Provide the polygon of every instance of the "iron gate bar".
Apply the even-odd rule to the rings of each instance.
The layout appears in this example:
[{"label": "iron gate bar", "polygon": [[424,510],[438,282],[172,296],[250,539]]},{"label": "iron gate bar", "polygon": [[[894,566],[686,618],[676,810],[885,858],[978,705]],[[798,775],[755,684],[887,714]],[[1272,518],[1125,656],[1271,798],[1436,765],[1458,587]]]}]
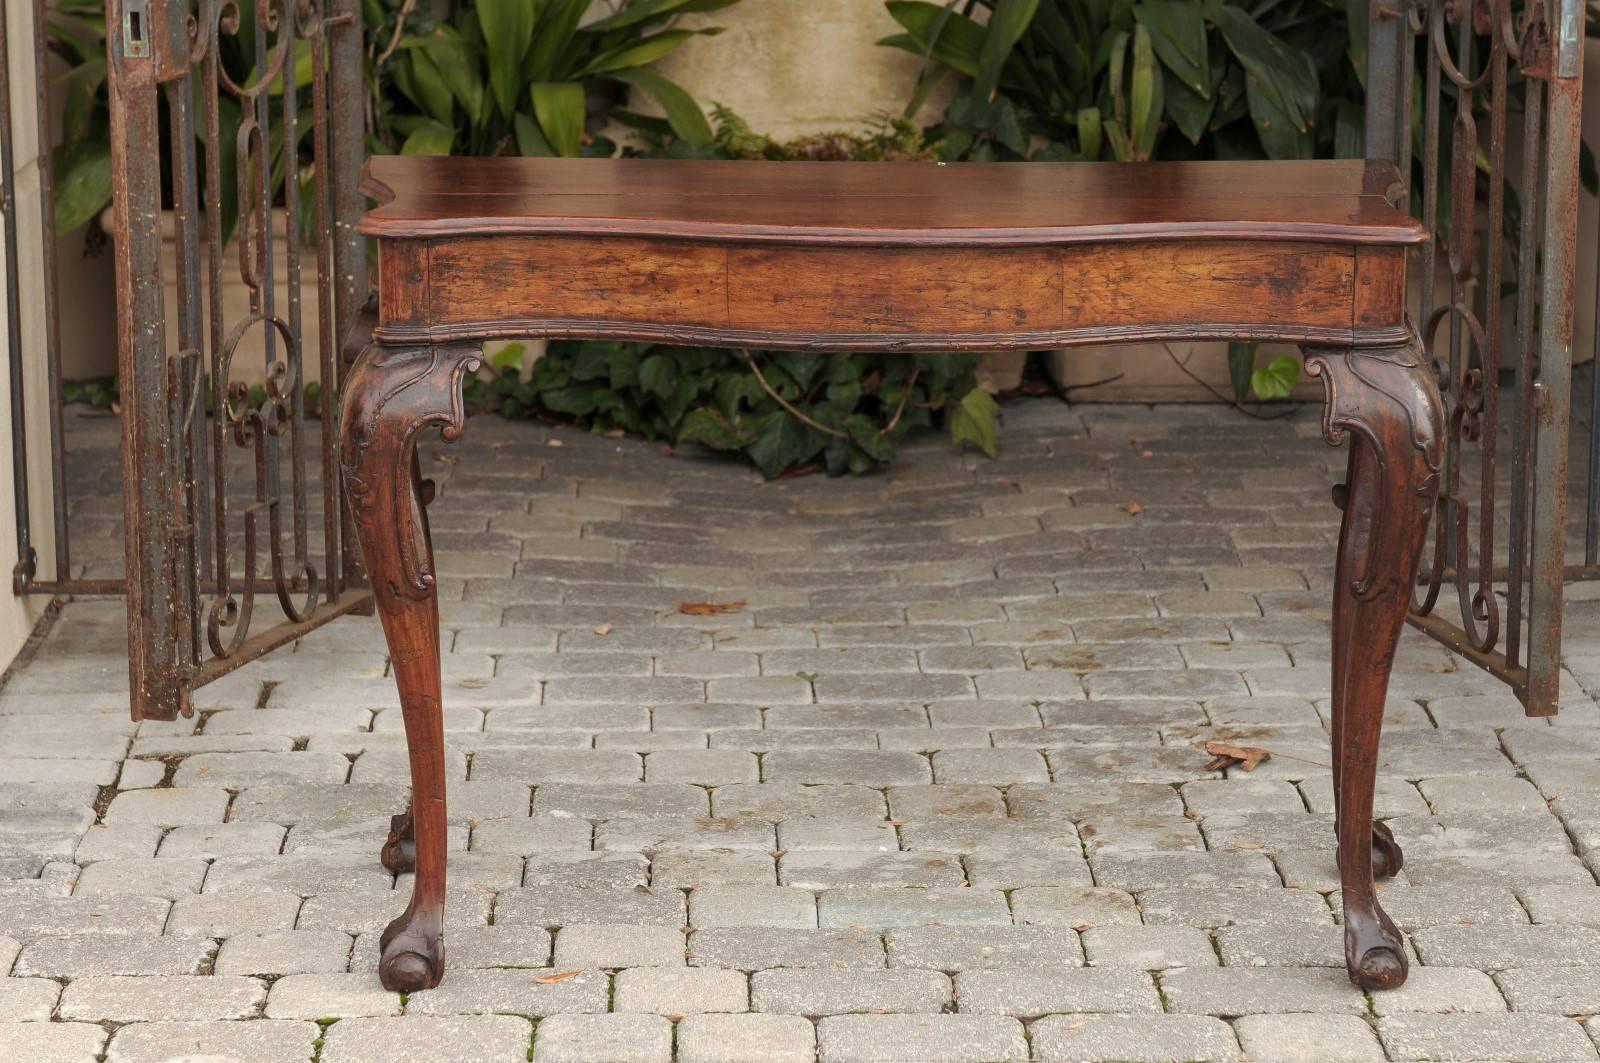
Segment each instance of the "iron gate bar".
[{"label": "iron gate bar", "polygon": [[[356,0],[331,0],[327,15],[315,0],[268,0],[248,10],[221,0],[111,0],[108,43],[113,101],[113,166],[118,227],[119,353],[124,384],[124,496],[132,687],[135,718],[168,718],[187,709],[188,691],[371,601],[367,592],[353,589],[338,487],[335,403],[341,381],[336,339],[354,320],[366,293],[365,245],[353,228],[364,204],[356,189],[361,158],[363,56]],[[312,357],[321,371],[322,562],[312,565],[304,366]],[[159,235],[161,115],[165,114],[176,255],[174,336],[165,336]],[[237,274],[250,295],[248,312],[231,322],[221,300],[225,280],[222,207],[229,179],[238,203]],[[261,336],[267,401],[255,407],[233,369],[245,340]],[[307,335],[301,302],[303,228],[309,226],[316,248],[318,326]],[[224,174],[224,96],[238,102],[237,166]],[[257,593],[273,593],[288,620],[262,631],[251,630]],[[312,54],[310,128],[300,126],[302,89],[294,67],[303,43]],[[250,456],[247,502],[233,503],[229,457],[242,451]],[[58,592],[116,590],[120,581],[69,578],[48,585]],[[309,133],[312,176],[307,213],[302,218],[299,148]],[[237,80],[222,52],[230,40],[239,40],[250,76]],[[270,146],[281,135],[285,156],[281,205]],[[233,555],[229,533],[243,522],[243,557]],[[275,249],[274,232],[281,222],[282,252]],[[279,297],[279,266],[288,290]]]},{"label": "iron gate bar", "polygon": [[[1423,329],[1450,408],[1450,432],[1432,553],[1423,566],[1410,623],[1508,683],[1531,715],[1553,715],[1558,705],[1562,578],[1584,578],[1595,561],[1591,547],[1586,566],[1564,566],[1567,433],[1570,419],[1573,270],[1576,256],[1583,16],[1582,0],[1379,0],[1371,5],[1368,48],[1367,154],[1398,163],[1406,185],[1397,194],[1411,199],[1436,238],[1421,249],[1418,277]],[[1518,232],[1508,237],[1508,148],[1513,78],[1523,94]],[[1501,358],[1506,335],[1502,289],[1508,266],[1516,273],[1514,358]],[[1501,439],[1499,369],[1514,362],[1509,441]],[[1455,587],[1459,622],[1433,613],[1446,584]],[[1469,501],[1462,480],[1474,445],[1480,474],[1477,498]],[[1496,552],[1497,508],[1510,507],[1505,561]],[[1502,456],[1509,467],[1509,493],[1502,501],[1497,471]],[[1478,194],[1479,157],[1487,164],[1487,197]],[[1448,292],[1435,291],[1441,249]],[[1412,198],[1413,151],[1419,155],[1420,185]],[[1483,241],[1476,240],[1479,205],[1488,217]],[[1589,513],[1600,503],[1591,464]],[[1414,103],[1421,102],[1420,129],[1411,128]],[[1415,88],[1419,49],[1422,63],[1420,102]],[[1482,152],[1477,139],[1485,126],[1489,142]],[[1453,101],[1447,131],[1445,105]]]}]

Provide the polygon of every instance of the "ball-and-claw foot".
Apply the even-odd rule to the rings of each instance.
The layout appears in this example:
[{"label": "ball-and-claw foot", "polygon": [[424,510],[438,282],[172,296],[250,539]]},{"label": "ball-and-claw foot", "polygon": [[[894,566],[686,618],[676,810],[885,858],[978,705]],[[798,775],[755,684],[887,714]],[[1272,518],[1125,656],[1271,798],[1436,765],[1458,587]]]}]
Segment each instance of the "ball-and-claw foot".
[{"label": "ball-and-claw foot", "polygon": [[1408,963],[1403,939],[1387,915],[1374,904],[1370,912],[1346,908],[1344,933],[1347,970],[1351,981],[1366,991],[1378,991],[1398,988],[1405,982],[1408,974]]},{"label": "ball-and-claw foot", "polygon": [[1373,874],[1375,878],[1390,878],[1399,873],[1404,863],[1403,851],[1386,823],[1375,821],[1373,825],[1373,835],[1372,854]]},{"label": "ball-and-claw foot", "polygon": [[443,934],[436,928],[423,925],[408,912],[389,924],[380,939],[382,948],[378,978],[385,989],[395,992],[412,993],[437,986],[442,978],[444,967]]},{"label": "ball-and-claw foot", "polygon": [[392,817],[390,833],[381,851],[380,859],[382,864],[387,870],[397,873],[409,873],[414,871],[416,858],[414,832],[410,813],[403,813]]}]

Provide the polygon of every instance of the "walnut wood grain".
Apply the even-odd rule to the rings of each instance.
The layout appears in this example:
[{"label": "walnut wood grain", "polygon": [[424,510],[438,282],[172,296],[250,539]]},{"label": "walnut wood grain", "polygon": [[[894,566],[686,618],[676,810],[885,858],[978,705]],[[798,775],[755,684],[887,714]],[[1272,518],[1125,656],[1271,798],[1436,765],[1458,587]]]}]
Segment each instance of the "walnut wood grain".
[{"label": "walnut wood grain", "polygon": [[659,238],[682,237],[718,242],[928,246],[1042,245],[1120,240],[1249,239],[1392,245],[1421,243],[1427,235],[1419,224],[1384,198],[1399,176],[1392,164],[1366,161],[998,164],[737,162],[604,159],[436,158],[376,156],[367,163],[363,189],[380,203],[358,226],[367,235],[394,238],[471,233],[606,234]]},{"label": "walnut wood grain", "polygon": [[1438,485],[1442,417],[1438,388],[1405,312],[1407,250],[1427,234],[1387,200],[1399,177],[1387,164],[1352,162],[948,166],[556,160],[373,158],[366,186],[381,202],[361,226],[380,243],[381,317],[344,390],[342,423],[345,484],[390,650],[406,728],[414,798],[396,819],[381,859],[393,870],[416,869],[411,903],[382,936],[381,982],[405,992],[435,985],[443,973],[446,820],[437,602],[425,510],[430,495],[414,470],[415,435],[431,424],[453,438],[462,428],[461,384],[485,338],[539,336],[848,351],[1002,350],[1150,339],[1286,340],[1307,346],[1307,369],[1327,382],[1328,440],[1352,437],[1333,603],[1334,767],[1347,972],[1367,990],[1399,986],[1407,972],[1404,944],[1378,902],[1373,879],[1399,871],[1404,857],[1389,830],[1372,818],[1379,736],[1390,670]]},{"label": "walnut wood grain", "polygon": [[413,310],[385,317],[378,337],[393,344],[447,342],[510,336],[580,335],[620,339],[654,339],[731,346],[851,348],[887,344],[908,351],[1062,346],[1118,338],[1184,339],[1249,337],[1350,346],[1403,343],[1403,248],[1304,243],[1224,241],[1120,242],[1059,247],[821,247],[810,245],[719,246],[685,239],[508,235],[382,241],[381,289]]}]

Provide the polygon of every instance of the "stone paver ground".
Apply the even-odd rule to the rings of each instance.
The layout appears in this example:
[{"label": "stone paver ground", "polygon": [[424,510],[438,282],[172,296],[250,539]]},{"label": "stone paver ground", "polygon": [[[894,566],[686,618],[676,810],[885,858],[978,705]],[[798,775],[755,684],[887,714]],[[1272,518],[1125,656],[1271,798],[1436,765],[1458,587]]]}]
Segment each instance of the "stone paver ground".
[{"label": "stone paver ground", "polygon": [[[1600,1005],[1600,769],[1600,606],[1570,604],[1563,715],[1528,721],[1498,683],[1409,631],[1398,656],[1378,803],[1408,857],[1382,895],[1413,949],[1413,977],[1402,991],[1365,997],[1342,972],[1327,749],[1328,602],[1337,518],[1328,489],[1344,458],[1321,443],[1315,410],[1265,424],[1217,409],[1064,406],[1034,401],[1008,406],[999,461],[957,454],[942,437],[920,438],[884,476],[758,484],[742,466],[564,430],[477,420],[459,449],[424,461],[444,483],[434,517],[442,589],[453,853],[446,980],[437,990],[400,997],[377,985],[377,931],[403,907],[408,883],[381,870],[377,847],[407,791],[400,723],[376,620],[351,617],[200,691],[194,720],[128,723],[121,602],[70,602],[0,699],[0,1059],[24,1061],[616,1061],[658,1063],[1059,1060],[1597,1060]],[[76,546],[93,574],[116,567],[115,422],[74,419]],[[1208,771],[1208,739],[1262,746],[1276,755],[1253,773]],[[679,605],[709,602],[726,610],[691,616]]]}]

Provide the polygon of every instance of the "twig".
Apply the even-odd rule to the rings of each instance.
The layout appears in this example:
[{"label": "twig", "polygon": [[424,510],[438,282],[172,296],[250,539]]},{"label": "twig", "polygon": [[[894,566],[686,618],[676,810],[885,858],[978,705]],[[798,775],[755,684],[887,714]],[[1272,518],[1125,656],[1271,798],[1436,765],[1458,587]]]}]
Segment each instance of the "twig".
[{"label": "twig", "polygon": [[1168,342],[1161,344],[1176,366],[1188,377],[1220,401],[1232,406],[1244,415],[1260,420],[1271,421],[1292,415],[1296,411],[1292,407],[1279,414],[1269,416],[1247,409],[1238,399],[1227,396],[1218,391],[1207,382],[1190,370],[1185,362],[1179,359]]},{"label": "twig", "polygon": [[848,438],[848,433],[824,426],[808,416],[781,396],[766,380],[750,351],[746,349],[740,349],[741,354],[747,362],[763,390],[783,408],[809,427],[835,437]]},{"label": "twig", "polygon": [[407,18],[414,10],[418,0],[405,0],[398,14],[393,33],[385,49],[377,58],[376,65],[381,66],[390,58],[397,49],[402,39]]},{"label": "twig", "polygon": [[920,365],[915,365],[912,370],[907,381],[902,399],[895,413],[885,428],[882,429],[882,434],[887,435],[895,429],[905,411],[916,382],[920,373]]}]

